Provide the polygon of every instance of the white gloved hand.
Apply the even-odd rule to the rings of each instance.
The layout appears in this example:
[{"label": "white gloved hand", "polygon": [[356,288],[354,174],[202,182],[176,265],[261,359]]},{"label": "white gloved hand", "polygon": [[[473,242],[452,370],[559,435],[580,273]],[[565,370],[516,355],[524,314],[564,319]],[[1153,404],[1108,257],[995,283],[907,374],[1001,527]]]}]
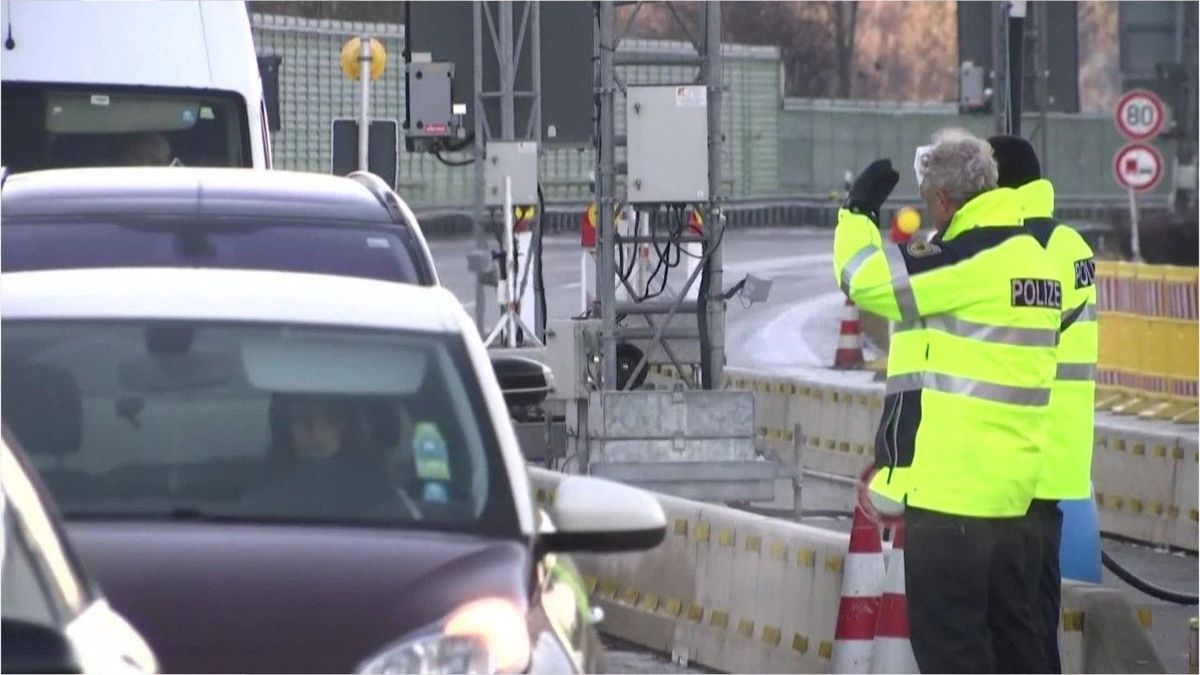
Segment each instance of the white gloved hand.
[{"label": "white gloved hand", "polygon": [[925,168],[928,154],[934,149],[935,145],[925,145],[917,148],[914,158],[914,169],[918,190],[919,190],[925,175]]},{"label": "white gloved hand", "polygon": [[877,523],[885,525],[894,524],[902,519],[905,508],[905,504],[871,491],[869,487],[871,482],[878,470],[872,466],[866,469],[858,481],[857,488],[858,505],[866,512],[871,519]]}]

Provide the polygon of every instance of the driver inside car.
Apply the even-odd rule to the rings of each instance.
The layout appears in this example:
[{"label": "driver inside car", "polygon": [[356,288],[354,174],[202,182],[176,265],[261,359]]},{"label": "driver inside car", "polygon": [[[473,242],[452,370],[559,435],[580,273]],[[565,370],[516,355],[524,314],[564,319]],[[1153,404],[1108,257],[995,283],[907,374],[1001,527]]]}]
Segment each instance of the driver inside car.
[{"label": "driver inside car", "polygon": [[117,165],[124,166],[163,166],[174,165],[177,160],[174,156],[170,143],[162,133],[156,132],[146,132],[129,136],[120,151],[116,160]]},{"label": "driver inside car", "polygon": [[381,455],[381,448],[374,441],[359,402],[345,397],[313,395],[274,394],[268,412],[271,439],[268,451],[268,484],[243,499],[246,505],[271,513],[279,512],[291,515],[302,513],[318,516],[368,515],[399,510],[414,518],[418,512],[411,499],[402,491],[396,489]]}]

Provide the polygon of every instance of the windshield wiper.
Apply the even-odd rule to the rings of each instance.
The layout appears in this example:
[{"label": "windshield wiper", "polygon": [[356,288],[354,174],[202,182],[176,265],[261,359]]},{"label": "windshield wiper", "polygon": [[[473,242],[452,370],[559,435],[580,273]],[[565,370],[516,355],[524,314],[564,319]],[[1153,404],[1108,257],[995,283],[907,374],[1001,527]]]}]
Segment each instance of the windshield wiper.
[{"label": "windshield wiper", "polygon": [[209,521],[222,518],[193,507],[174,507],[169,513],[169,517],[173,520],[202,521]]},{"label": "windshield wiper", "polygon": [[61,513],[66,520],[88,520],[92,521],[111,520],[162,520],[206,522],[229,520],[237,517],[211,513],[192,507],[174,507],[167,511],[155,510],[135,511],[87,511],[65,510]]}]

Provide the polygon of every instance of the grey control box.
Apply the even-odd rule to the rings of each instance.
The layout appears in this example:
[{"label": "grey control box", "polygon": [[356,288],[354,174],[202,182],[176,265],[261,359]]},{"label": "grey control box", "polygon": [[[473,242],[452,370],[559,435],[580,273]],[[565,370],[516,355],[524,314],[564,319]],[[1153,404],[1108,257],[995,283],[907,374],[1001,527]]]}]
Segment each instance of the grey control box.
[{"label": "grey control box", "polygon": [[487,143],[484,174],[485,180],[485,203],[490,206],[503,206],[505,197],[505,176],[510,177],[512,186],[512,204],[517,205],[533,205],[537,203],[538,169],[538,143],[528,141],[503,141]]},{"label": "grey control box", "polygon": [[454,63],[440,62],[415,62],[407,64],[407,114],[405,134],[411,145],[412,140],[452,137],[456,131],[452,107],[452,89],[455,67]]},{"label": "grey control box", "polygon": [[702,85],[670,85],[666,86],[628,86],[626,113],[628,144],[628,200],[632,203],[693,203],[707,200],[709,175],[707,89]]}]

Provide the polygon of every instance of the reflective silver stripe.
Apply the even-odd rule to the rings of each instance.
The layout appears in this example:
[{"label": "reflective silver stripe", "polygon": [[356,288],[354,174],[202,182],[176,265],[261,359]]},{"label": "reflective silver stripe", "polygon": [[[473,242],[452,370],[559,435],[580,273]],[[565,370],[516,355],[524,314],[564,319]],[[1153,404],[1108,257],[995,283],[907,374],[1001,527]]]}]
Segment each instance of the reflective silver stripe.
[{"label": "reflective silver stripe", "polygon": [[918,317],[917,308],[911,285],[911,281],[901,251],[898,246],[886,246],[884,250],[890,273],[894,292],[901,316],[905,321],[915,321]]},{"label": "reflective silver stripe", "polygon": [[1043,406],[1049,404],[1051,389],[1019,387],[986,382],[939,373],[926,373],[924,380],[924,388],[947,393],[956,394],[998,402],[1018,405]]},{"label": "reflective silver stripe", "polygon": [[893,323],[892,334],[902,333],[908,331],[925,328],[924,323],[920,319],[912,321],[902,321]]},{"label": "reflective silver stripe", "polygon": [[1097,321],[1098,317],[1097,307],[1095,303],[1088,303],[1085,307],[1081,314],[1077,317],[1076,322],[1089,321]]},{"label": "reflective silver stripe", "polygon": [[940,315],[925,319],[928,328],[940,330],[959,337],[987,342],[1019,346],[1042,347],[1055,347],[1058,340],[1058,331],[1054,329],[1043,329],[987,325],[964,320],[950,316]]},{"label": "reflective silver stripe", "polygon": [[925,372],[917,372],[887,378],[885,392],[888,395],[908,391],[912,391],[921,389],[923,385]]},{"label": "reflective silver stripe", "polygon": [[867,245],[854,254],[842,269],[840,282],[843,292],[849,295],[850,283],[854,275],[859,269],[879,248],[873,245]]},{"label": "reflective silver stripe", "polygon": [[1056,377],[1058,380],[1071,381],[1091,381],[1095,380],[1096,374],[1096,365],[1088,363],[1059,363],[1057,367]]}]

